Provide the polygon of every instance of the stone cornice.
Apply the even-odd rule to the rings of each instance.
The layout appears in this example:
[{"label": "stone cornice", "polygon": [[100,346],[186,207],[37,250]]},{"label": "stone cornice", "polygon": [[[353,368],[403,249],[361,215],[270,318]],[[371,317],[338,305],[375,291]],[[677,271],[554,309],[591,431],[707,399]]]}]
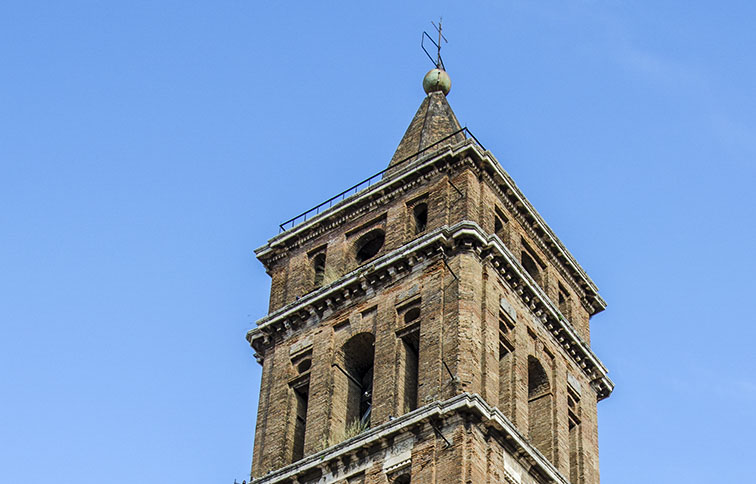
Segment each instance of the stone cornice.
[{"label": "stone cornice", "polygon": [[[562,275],[567,282],[580,281],[581,283],[569,285],[577,292],[581,303],[592,316],[606,308],[606,303],[598,294],[598,290],[591,280],[566,249],[557,247],[562,244],[557,237],[551,233],[552,237],[544,237],[550,233],[545,232],[532,216],[536,211],[531,207],[532,212],[526,208],[531,204],[525,199],[519,200],[515,191],[503,184],[497,184],[491,173],[481,171],[480,176],[488,181],[492,188],[501,195],[503,203],[507,208],[518,220],[531,239],[549,258],[553,265]],[[507,174],[506,179],[510,179]]]},{"label": "stone cornice", "polygon": [[346,274],[335,281],[308,294],[258,320],[254,329],[248,331],[246,338],[255,349],[261,350],[256,344],[265,344],[269,339],[285,335],[305,323],[312,317],[318,317],[328,311],[342,306],[394,280],[397,275],[410,271],[428,258],[441,251],[448,242],[447,227],[442,227],[414,240],[391,252]]},{"label": "stone cornice", "polygon": [[539,245],[560,272],[565,276],[568,281],[579,281],[578,285],[571,284],[581,296],[581,301],[591,315],[598,313],[606,308],[606,303],[598,293],[598,288],[530,203],[521,192],[512,179],[503,169],[490,152],[486,152],[486,156],[491,158],[491,166],[497,171],[493,172],[483,170],[482,175],[502,195],[502,199],[510,212],[515,214],[534,242]]},{"label": "stone cornice", "polygon": [[318,320],[330,311],[344,307],[352,301],[383,287],[435,255],[466,250],[475,251],[483,260],[487,260],[553,337],[555,342],[570,356],[589,378],[599,400],[608,397],[614,386],[605,367],[541,288],[524,269],[519,261],[495,235],[488,235],[474,222],[464,221],[449,227],[442,227],[419,238],[353,271],[327,286],[323,287],[268,315],[257,322],[257,327],[247,333],[247,340],[259,352],[276,340],[284,339],[309,322]]},{"label": "stone cornice", "polygon": [[267,268],[280,259],[286,257],[286,252],[293,247],[297,247],[319,235],[361,215],[370,208],[388,203],[398,196],[439,172],[470,165],[459,161],[467,156],[474,161],[480,176],[489,181],[493,188],[499,191],[507,208],[518,217],[521,224],[546,254],[554,265],[578,294],[581,302],[592,315],[606,309],[606,303],[598,293],[598,288],[522,193],[490,151],[484,151],[469,138],[455,145],[444,148],[419,159],[370,187],[363,190],[319,214],[307,221],[270,239],[267,244],[255,250],[257,257]]},{"label": "stone cornice", "polygon": [[462,393],[447,400],[433,402],[418,409],[394,419],[317,453],[308,456],[287,466],[270,472],[264,476],[254,480],[249,484],[269,484],[295,479],[299,476],[308,474],[317,469],[322,469],[330,462],[341,460],[360,451],[373,448],[377,445],[387,448],[389,439],[419,426],[445,419],[454,415],[474,415],[486,427],[499,433],[516,450],[512,455],[529,471],[534,470],[549,483],[569,484],[568,480],[536,449],[526,439],[500,410],[489,406],[478,394]]}]

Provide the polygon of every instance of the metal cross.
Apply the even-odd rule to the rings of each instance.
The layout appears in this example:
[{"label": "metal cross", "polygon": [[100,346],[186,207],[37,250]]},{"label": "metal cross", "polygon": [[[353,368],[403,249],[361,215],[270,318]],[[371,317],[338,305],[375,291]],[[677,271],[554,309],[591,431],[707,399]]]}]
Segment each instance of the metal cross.
[{"label": "metal cross", "polygon": [[448,43],[448,41],[442,33],[442,17],[440,17],[438,27],[432,20],[431,23],[438,32],[438,41],[436,45],[437,47],[437,59],[436,64],[439,69],[443,65],[440,54],[441,48],[442,40]]},{"label": "metal cross", "polygon": [[[449,42],[446,38],[442,33],[442,18],[440,18],[438,26],[432,21],[430,22],[434,27],[438,33],[438,42],[435,41],[427,32],[423,32],[421,43],[421,47],[429,58],[436,66],[436,68],[445,70],[444,64],[440,54],[442,42]],[[426,37],[437,49],[437,55],[435,61],[433,58],[424,47],[424,41]]]}]

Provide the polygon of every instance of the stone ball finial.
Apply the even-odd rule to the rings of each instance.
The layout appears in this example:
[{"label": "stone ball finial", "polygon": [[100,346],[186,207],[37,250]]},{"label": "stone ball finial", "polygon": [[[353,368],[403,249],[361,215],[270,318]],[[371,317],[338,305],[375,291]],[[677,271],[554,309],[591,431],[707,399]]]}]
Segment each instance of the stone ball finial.
[{"label": "stone ball finial", "polygon": [[448,74],[443,70],[435,67],[426,74],[423,80],[423,86],[424,90],[428,95],[432,92],[441,91],[445,96],[449,93],[451,86],[451,80]]}]

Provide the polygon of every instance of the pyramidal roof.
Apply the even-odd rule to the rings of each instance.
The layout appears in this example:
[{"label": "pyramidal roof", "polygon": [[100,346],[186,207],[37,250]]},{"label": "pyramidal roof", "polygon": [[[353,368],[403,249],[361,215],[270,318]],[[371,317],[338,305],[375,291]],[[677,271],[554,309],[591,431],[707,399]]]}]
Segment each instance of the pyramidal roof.
[{"label": "pyramidal roof", "polygon": [[[464,134],[460,132],[461,127],[446,98],[450,85],[450,80],[448,85],[440,83],[430,84],[426,82],[431,74],[441,70],[435,69],[427,74],[424,83],[424,88],[428,94],[421,104],[400,142],[389,164],[391,167],[424,149],[444,139],[438,146],[434,146],[434,150],[444,146],[454,144],[464,139]],[[441,71],[447,77],[445,72]]]}]

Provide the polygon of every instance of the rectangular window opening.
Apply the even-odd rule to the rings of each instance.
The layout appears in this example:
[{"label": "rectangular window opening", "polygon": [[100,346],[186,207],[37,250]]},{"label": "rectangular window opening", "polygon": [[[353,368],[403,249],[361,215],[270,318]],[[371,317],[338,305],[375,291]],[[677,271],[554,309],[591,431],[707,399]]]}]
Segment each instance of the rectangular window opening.
[{"label": "rectangular window opening", "polygon": [[568,457],[569,463],[569,478],[571,483],[577,483],[582,482],[580,469],[581,463],[580,421],[570,412],[568,425],[569,451]]},{"label": "rectangular window opening", "polygon": [[499,390],[498,407],[508,418],[512,418],[513,378],[513,366],[514,338],[513,330],[515,326],[514,321],[510,319],[508,315],[500,310],[499,317]]},{"label": "rectangular window opening", "polygon": [[306,426],[307,414],[309,395],[309,378],[300,383],[294,388],[295,404],[295,413],[294,438],[292,452],[292,462],[296,462],[304,457],[304,450]]},{"label": "rectangular window opening", "polygon": [[570,319],[571,317],[571,298],[566,288],[558,281],[558,304],[559,310],[565,318]]},{"label": "rectangular window opening", "polygon": [[538,265],[535,261],[532,255],[527,251],[523,250],[521,254],[521,263],[526,272],[530,275],[537,284],[541,284],[541,275],[540,270]]},{"label": "rectangular window opening", "polygon": [[397,398],[397,410],[400,415],[415,410],[419,405],[419,358],[420,340],[421,306],[419,296],[397,307],[397,330],[396,335],[400,340],[398,360],[398,370],[397,375],[399,383]]},{"label": "rectangular window opening", "polygon": [[508,219],[498,207],[494,207],[494,232],[502,241],[506,241],[506,236]]},{"label": "rectangular window opening", "polygon": [[419,365],[419,331],[415,330],[405,335],[401,338],[402,346],[402,360],[401,364],[403,371],[403,377],[402,382],[403,386],[402,397],[402,413],[407,413],[418,408]]}]

